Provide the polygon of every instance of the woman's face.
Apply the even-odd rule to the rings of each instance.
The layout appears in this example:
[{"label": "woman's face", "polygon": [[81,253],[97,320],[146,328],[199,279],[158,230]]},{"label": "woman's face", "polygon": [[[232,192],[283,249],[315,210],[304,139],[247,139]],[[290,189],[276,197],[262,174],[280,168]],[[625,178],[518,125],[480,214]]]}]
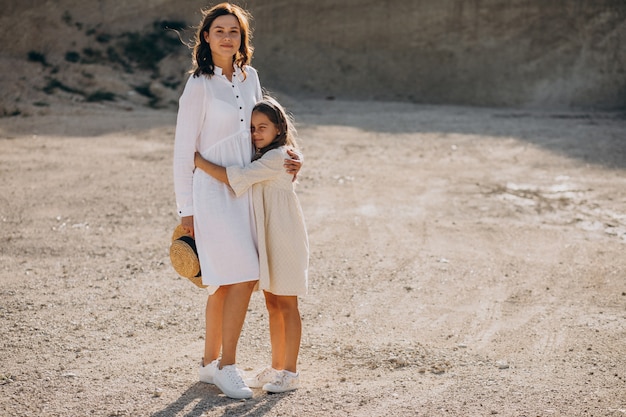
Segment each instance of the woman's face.
[{"label": "woman's face", "polygon": [[228,60],[225,62],[230,62],[240,48],[241,42],[241,32],[239,23],[237,19],[234,15],[224,15],[216,18],[212,23],[208,31],[204,32],[205,41],[209,44],[213,59],[216,64],[222,60]]},{"label": "woman's face", "polygon": [[253,143],[257,150],[270,145],[275,138],[280,133],[274,123],[263,113],[259,111],[253,111],[251,118],[251,134]]}]

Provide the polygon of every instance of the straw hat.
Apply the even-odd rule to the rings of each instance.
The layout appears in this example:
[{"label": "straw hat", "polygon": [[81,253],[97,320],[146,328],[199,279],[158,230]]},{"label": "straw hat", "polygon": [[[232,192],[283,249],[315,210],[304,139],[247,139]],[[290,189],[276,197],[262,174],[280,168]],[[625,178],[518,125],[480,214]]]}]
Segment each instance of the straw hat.
[{"label": "straw hat", "polygon": [[202,284],[200,265],[194,239],[189,234],[185,232],[184,228],[179,224],[174,231],[170,248],[170,259],[173,267],[180,276],[187,278],[198,287],[203,288],[208,287]]}]

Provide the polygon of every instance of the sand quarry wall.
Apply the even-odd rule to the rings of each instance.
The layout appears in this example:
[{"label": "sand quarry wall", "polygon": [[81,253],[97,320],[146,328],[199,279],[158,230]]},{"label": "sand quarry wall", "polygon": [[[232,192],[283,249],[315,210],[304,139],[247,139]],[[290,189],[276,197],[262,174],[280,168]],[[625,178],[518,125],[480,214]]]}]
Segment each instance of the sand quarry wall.
[{"label": "sand quarry wall", "polygon": [[[256,53],[253,64],[259,69],[263,84],[272,90],[295,95],[349,99],[407,100],[421,103],[529,107],[622,109],[626,107],[626,1],[622,0],[421,0],[417,1],[397,0],[318,0],[262,1],[248,0],[247,5],[254,15]],[[84,49],[110,58],[111,43],[124,32],[154,30],[154,22],[166,20],[196,25],[200,17],[199,9],[211,3],[188,0],[78,1],[4,0],[0,28],[2,43],[0,54],[4,73],[12,60],[26,61],[29,52],[35,51],[45,55],[47,67],[35,71],[37,62],[26,62],[24,69],[48,79],[62,79],[60,84],[67,87],[77,76],[62,78],[63,73],[86,74],[75,68],[82,63],[98,74],[97,66],[107,66],[105,60],[85,60]],[[158,62],[159,71],[150,72],[150,85],[156,91],[155,79],[170,79],[170,105],[182,86],[171,81],[183,77],[189,63],[187,50],[180,48]],[[120,84],[137,84],[136,75],[146,68],[110,65],[113,69],[79,82],[94,89],[100,80],[117,95],[125,87]],[[44,82],[28,82],[6,76],[3,87],[27,101],[18,89],[43,88]],[[68,51],[77,51],[76,59],[68,63]],[[115,73],[120,70],[135,74],[116,78]],[[60,88],[60,94],[72,93],[72,88]]]}]

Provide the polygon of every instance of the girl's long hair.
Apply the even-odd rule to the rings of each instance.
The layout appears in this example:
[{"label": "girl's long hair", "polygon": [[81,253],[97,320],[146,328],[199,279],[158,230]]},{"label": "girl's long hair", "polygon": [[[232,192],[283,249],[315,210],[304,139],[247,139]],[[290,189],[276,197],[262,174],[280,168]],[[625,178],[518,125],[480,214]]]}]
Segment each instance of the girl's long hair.
[{"label": "girl's long hair", "polygon": [[258,101],[251,112],[259,112],[265,115],[276,127],[279,133],[276,137],[270,144],[263,148],[258,149],[254,155],[253,160],[260,159],[267,151],[283,146],[287,146],[294,150],[298,150],[298,146],[296,138],[297,134],[292,116],[273,98],[269,96],[265,96],[262,101]]},{"label": "girl's long hair", "polygon": [[204,73],[210,77],[214,75],[215,65],[213,61],[210,47],[204,37],[204,32],[208,32],[214,20],[220,16],[229,15],[233,15],[239,22],[241,37],[241,44],[239,49],[233,57],[233,61],[243,72],[245,78],[245,66],[250,64],[254,49],[251,43],[252,35],[252,29],[250,25],[252,18],[251,14],[244,9],[236,5],[224,2],[202,11],[203,19],[195,34],[195,43],[193,47],[192,57],[193,67],[190,72],[195,78]]}]

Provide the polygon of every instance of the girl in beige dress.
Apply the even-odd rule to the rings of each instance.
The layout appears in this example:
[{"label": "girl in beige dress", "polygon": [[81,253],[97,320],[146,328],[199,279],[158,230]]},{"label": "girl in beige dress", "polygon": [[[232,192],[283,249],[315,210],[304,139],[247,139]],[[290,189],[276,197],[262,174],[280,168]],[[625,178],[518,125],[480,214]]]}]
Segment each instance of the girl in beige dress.
[{"label": "girl in beige dress", "polygon": [[269,392],[284,392],[299,388],[299,374],[296,369],[301,337],[301,321],[298,305],[298,296],[306,295],[308,283],[308,269],[309,249],[307,232],[301,207],[295,191],[295,183],[290,176],[285,175],[283,166],[288,150],[297,150],[294,125],[282,106],[272,98],[267,98],[254,105],[251,118],[251,137],[256,150],[252,163],[243,167],[235,165],[224,167],[211,163],[198,154],[194,157],[196,166],[216,179],[229,185],[236,196],[244,195],[251,187],[258,239],[260,267],[259,288],[263,290],[269,315],[270,336],[272,348],[272,364],[245,382],[252,388],[262,388]]}]

